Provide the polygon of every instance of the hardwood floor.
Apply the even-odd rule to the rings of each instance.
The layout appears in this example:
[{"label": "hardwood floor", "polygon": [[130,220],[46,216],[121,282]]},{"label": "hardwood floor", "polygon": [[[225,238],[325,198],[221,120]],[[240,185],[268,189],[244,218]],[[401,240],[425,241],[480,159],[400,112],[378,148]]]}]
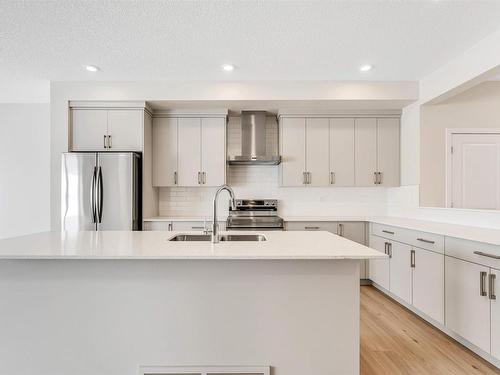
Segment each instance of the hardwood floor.
[{"label": "hardwood floor", "polygon": [[388,298],[371,286],[361,286],[361,375],[455,375],[500,374],[499,370],[430,325],[425,322],[397,303]]}]

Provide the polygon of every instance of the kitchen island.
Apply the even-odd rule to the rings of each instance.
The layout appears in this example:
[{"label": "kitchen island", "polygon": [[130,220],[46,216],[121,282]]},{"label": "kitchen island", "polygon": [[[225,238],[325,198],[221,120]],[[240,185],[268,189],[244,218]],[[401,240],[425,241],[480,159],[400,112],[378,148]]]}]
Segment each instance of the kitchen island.
[{"label": "kitchen island", "polygon": [[169,241],[174,237],[185,232],[45,232],[0,241],[0,374],[134,375],[154,372],[166,374],[169,366],[177,366],[175,374],[182,373],[183,366],[231,366],[241,375],[250,366],[272,367],[274,375],[354,375],[359,373],[359,260],[386,257],[379,252],[327,232],[260,232],[266,241],[230,241],[212,244],[208,241]]}]

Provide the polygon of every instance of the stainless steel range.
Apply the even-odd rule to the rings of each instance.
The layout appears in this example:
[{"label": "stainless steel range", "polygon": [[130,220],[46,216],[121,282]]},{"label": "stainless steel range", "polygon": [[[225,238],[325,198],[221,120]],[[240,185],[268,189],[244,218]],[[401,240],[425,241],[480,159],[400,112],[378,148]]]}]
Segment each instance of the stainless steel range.
[{"label": "stainless steel range", "polygon": [[227,230],[284,230],[284,222],[282,218],[277,215],[278,205],[278,201],[273,199],[255,200],[247,199],[240,199],[235,201],[235,209],[229,208],[229,214],[226,226]]}]

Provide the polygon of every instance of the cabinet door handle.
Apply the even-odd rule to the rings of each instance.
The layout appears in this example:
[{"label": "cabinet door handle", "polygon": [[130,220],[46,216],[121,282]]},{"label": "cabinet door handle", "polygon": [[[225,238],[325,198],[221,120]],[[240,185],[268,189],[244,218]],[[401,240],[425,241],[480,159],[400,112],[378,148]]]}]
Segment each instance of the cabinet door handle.
[{"label": "cabinet door handle", "polygon": [[435,241],[423,239],[424,238],[417,238],[417,241],[419,241],[430,244],[435,244]]},{"label": "cabinet door handle", "polygon": [[477,255],[491,258],[496,259],[500,259],[500,256],[493,254],[485,253],[481,251],[474,251],[473,253]]},{"label": "cabinet door handle", "polygon": [[106,150],[107,146],[107,137],[108,136],[104,135],[103,144],[103,146]]},{"label": "cabinet door handle", "polygon": [[311,176],[310,172],[306,172],[306,184],[310,184],[311,182]]},{"label": "cabinet door handle", "polygon": [[490,300],[496,300],[495,287],[494,282],[495,284],[496,274],[494,274],[490,273],[489,278],[489,296]]},{"label": "cabinet door handle", "polygon": [[486,288],[485,286],[486,282],[487,272],[483,271],[481,271],[480,274],[480,296],[487,296]]},{"label": "cabinet door handle", "polygon": [[108,148],[110,148],[111,150],[112,146],[112,135],[108,135]]},{"label": "cabinet door handle", "polygon": [[175,171],[174,174],[174,185],[177,185],[178,183],[177,171]]},{"label": "cabinet door handle", "polygon": [[374,172],[374,184],[378,184],[378,176],[377,172]]},{"label": "cabinet door handle", "polygon": [[201,184],[201,172],[198,172],[198,184]]},{"label": "cabinet door handle", "polygon": [[205,184],[206,184],[206,172],[202,172],[202,183]]},{"label": "cabinet door handle", "polygon": [[415,268],[415,250],[412,249],[410,255],[411,255],[410,259],[411,263],[411,268]]},{"label": "cabinet door handle", "polygon": [[394,232],[386,230],[382,230],[383,233],[385,233],[393,235],[396,234]]},{"label": "cabinet door handle", "polygon": [[303,183],[304,185],[308,183],[307,182],[306,172],[303,172]]},{"label": "cabinet door handle", "polygon": [[340,223],[338,223],[338,231],[337,229],[338,235],[339,235],[343,237],[344,235],[344,224]]},{"label": "cabinet door handle", "polygon": [[335,172],[330,172],[330,184],[335,184]]},{"label": "cabinet door handle", "polygon": [[305,226],[305,230],[318,230],[321,229],[317,226]]},{"label": "cabinet door handle", "polygon": [[172,231],[172,223],[168,223],[168,231]]},{"label": "cabinet door handle", "polygon": [[383,174],[382,172],[378,172],[378,183],[379,185],[383,183]]}]

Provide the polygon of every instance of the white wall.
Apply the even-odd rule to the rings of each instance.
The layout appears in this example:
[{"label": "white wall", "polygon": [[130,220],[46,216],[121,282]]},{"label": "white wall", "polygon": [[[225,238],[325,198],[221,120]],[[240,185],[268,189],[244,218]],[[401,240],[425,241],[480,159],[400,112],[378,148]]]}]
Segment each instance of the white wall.
[{"label": "white wall", "polygon": [[0,103],[0,238],[8,237],[49,230],[50,226],[50,118],[48,103]]}]

